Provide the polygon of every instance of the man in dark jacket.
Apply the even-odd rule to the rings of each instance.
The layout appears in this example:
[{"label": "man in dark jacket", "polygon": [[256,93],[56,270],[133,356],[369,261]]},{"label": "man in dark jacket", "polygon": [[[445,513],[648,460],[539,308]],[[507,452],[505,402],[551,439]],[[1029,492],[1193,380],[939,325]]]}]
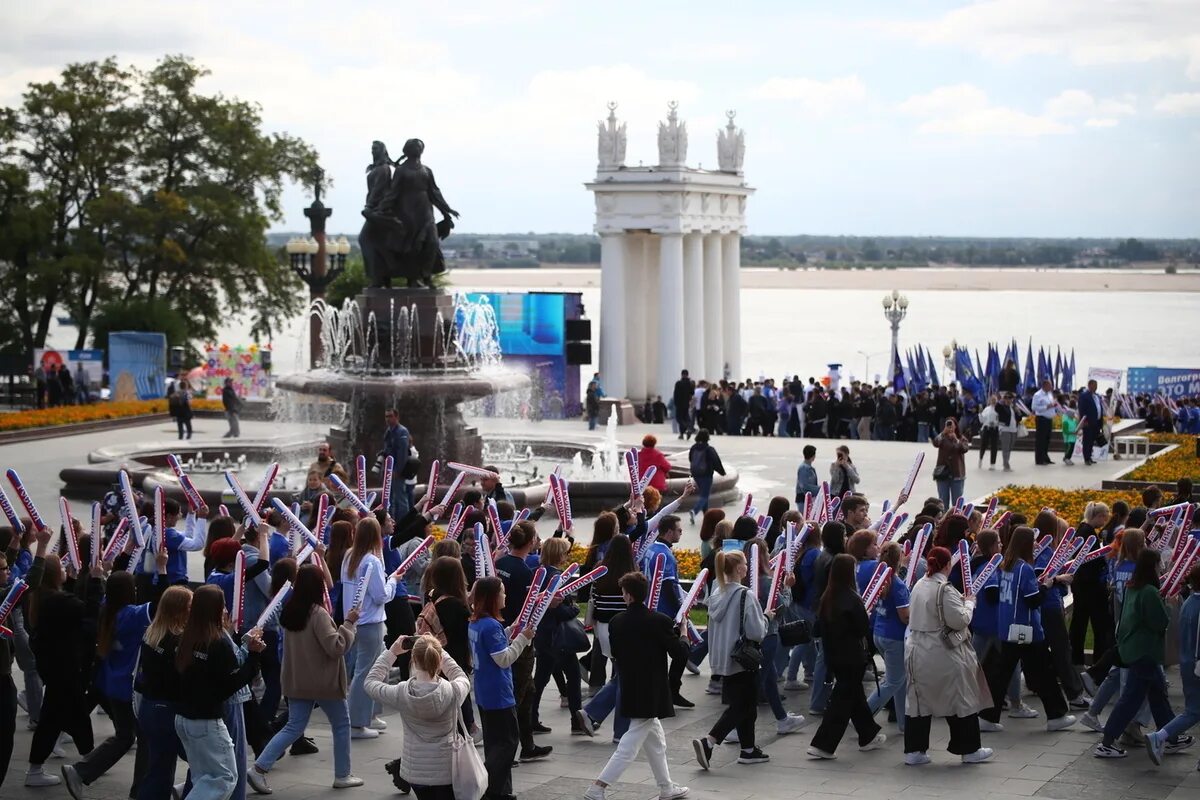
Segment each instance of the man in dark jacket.
[{"label": "man in dark jacket", "polygon": [[609,630],[613,659],[620,678],[621,689],[619,707],[620,714],[630,719],[631,723],[600,775],[583,796],[589,800],[605,800],[605,789],[618,780],[642,749],[658,785],[660,800],[674,800],[685,796],[689,789],[674,784],[669,773],[665,734],[660,720],[675,716],[667,667],[669,658],[686,658],[688,647],[676,629],[672,619],[661,613],[647,609],[644,604],[648,591],[648,582],[643,574],[635,572],[624,576],[618,581],[628,608],[610,621]]},{"label": "man in dark jacket", "polygon": [[240,438],[240,431],[239,413],[242,407],[242,401],[234,388],[232,378],[226,378],[223,385],[221,397],[226,417],[230,428],[223,438]]},{"label": "man in dark jacket", "polygon": [[690,379],[688,370],[682,370],[680,379],[675,383],[673,391],[673,398],[676,420],[678,425],[679,439],[683,439],[690,436],[694,431],[694,421],[692,417],[691,410],[695,389],[695,383]]},{"label": "man in dark jacket", "polygon": [[410,434],[407,428],[400,423],[397,409],[391,408],[385,411],[386,430],[385,431],[382,452],[383,457],[392,455],[394,464],[393,479],[389,497],[390,503],[389,513],[393,520],[403,519],[409,508],[408,498],[404,485],[403,471],[409,457]]}]

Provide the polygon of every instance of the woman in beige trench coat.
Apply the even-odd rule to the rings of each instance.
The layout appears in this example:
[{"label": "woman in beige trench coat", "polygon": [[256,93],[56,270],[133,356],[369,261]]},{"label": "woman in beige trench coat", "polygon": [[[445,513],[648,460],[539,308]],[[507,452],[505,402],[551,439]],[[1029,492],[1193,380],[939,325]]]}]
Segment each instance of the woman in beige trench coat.
[{"label": "woman in beige trench coat", "polygon": [[992,749],[981,747],[978,712],[990,706],[990,694],[973,648],[968,627],[974,610],[974,599],[966,599],[948,580],[951,567],[951,554],[946,548],[934,547],[927,556],[927,574],[914,585],[910,600],[910,616],[905,648],[907,683],[905,741],[905,764],[912,766],[930,763],[928,749],[932,717],[945,717],[950,729],[949,752],[960,755],[963,763],[978,763],[993,757]]}]

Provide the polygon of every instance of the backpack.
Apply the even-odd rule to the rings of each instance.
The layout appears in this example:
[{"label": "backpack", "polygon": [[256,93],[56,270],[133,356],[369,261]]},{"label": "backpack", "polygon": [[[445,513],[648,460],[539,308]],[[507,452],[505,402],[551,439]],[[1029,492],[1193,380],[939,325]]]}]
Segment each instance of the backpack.
[{"label": "backpack", "polygon": [[426,604],[416,619],[416,634],[421,635],[427,634],[436,637],[444,647],[449,643],[436,609],[437,604],[443,597],[437,600]]},{"label": "backpack", "polygon": [[690,471],[693,476],[702,476],[708,472],[708,466],[707,447],[699,447],[693,446],[689,455],[689,463]]}]

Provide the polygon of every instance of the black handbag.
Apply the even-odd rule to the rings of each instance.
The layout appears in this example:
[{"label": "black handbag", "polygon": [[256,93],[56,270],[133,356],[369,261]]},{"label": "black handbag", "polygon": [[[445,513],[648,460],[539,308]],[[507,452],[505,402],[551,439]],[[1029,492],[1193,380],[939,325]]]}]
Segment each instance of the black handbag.
[{"label": "black handbag", "polygon": [[780,643],[783,647],[792,647],[807,644],[812,641],[812,632],[810,624],[805,620],[797,620],[780,625],[778,632]]},{"label": "black handbag", "polygon": [[746,601],[746,597],[749,593],[749,589],[745,589],[742,594],[739,615],[739,637],[735,642],[730,655],[731,659],[745,670],[750,671],[758,670],[762,665],[763,655],[761,642],[749,639],[745,636],[744,627],[744,616]]},{"label": "black handbag", "polygon": [[935,465],[932,475],[933,479],[938,482],[951,480],[949,468],[946,464]]},{"label": "black handbag", "polygon": [[555,650],[559,652],[582,653],[591,650],[591,644],[581,620],[577,616],[561,624],[557,630],[553,644]]}]

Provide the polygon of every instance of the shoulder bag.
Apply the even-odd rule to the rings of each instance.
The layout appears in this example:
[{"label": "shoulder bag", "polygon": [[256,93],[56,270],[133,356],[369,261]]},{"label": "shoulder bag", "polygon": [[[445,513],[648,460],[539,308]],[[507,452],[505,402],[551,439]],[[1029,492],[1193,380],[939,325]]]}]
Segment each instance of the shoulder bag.
[{"label": "shoulder bag", "polygon": [[946,625],[943,604],[943,594],[950,586],[948,580],[939,587],[936,604],[940,628],[939,637],[944,645],[949,649],[956,649],[969,641],[970,637],[969,627],[959,630],[951,629]]},{"label": "shoulder bag", "polygon": [[416,619],[415,628],[417,634],[422,635],[426,634],[434,636],[445,647],[449,642],[437,612],[437,605],[444,597],[426,604]]},{"label": "shoulder bag", "polygon": [[485,793],[488,783],[488,775],[483,760],[470,737],[463,734],[466,729],[460,706],[457,712],[453,727],[449,735],[449,741],[451,748],[451,773],[453,793],[456,800],[480,800]]},{"label": "shoulder bag", "polygon": [[744,625],[744,618],[746,603],[746,598],[749,593],[749,589],[743,589],[740,602],[739,621],[739,637],[735,642],[730,655],[731,659],[745,670],[752,671],[759,669],[761,665],[763,657],[761,642],[749,639],[745,636]]}]

